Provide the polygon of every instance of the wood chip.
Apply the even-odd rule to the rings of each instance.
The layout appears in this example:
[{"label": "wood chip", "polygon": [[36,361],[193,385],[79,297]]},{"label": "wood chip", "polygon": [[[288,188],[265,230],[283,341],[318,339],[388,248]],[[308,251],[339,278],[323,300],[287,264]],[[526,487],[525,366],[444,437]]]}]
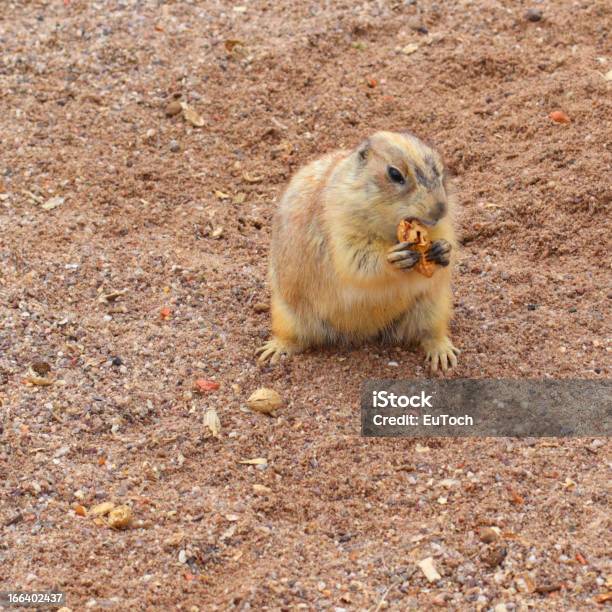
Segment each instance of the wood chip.
[{"label": "wood chip", "polygon": [[288,130],[288,126],[284,124],[280,121],[274,117],[271,117],[271,120],[274,125],[280,129],[284,130]]},{"label": "wood chip", "polygon": [[245,173],[242,178],[247,182],[253,184],[259,183],[263,181],[265,177],[261,176],[256,176]]},{"label": "wood chip", "polygon": [[195,127],[202,127],[206,124],[204,120],[191,106],[184,102],[180,102],[183,113],[183,118],[190,124]]},{"label": "wood chip", "polygon": [[112,502],[103,502],[94,506],[90,510],[90,515],[95,516],[104,516],[108,514],[115,508],[115,504]]},{"label": "wood chip", "polygon": [[35,203],[37,204],[41,204],[45,201],[44,200],[43,198],[27,190],[22,190],[22,193],[25,195]]},{"label": "wood chip", "polygon": [[101,294],[97,300],[101,303],[107,303],[116,301],[118,298],[127,293],[128,289],[122,289],[124,290],[113,291],[107,294]]},{"label": "wood chip", "polygon": [[238,526],[234,523],[227,529],[221,534],[220,539],[221,541],[225,541],[233,536]]},{"label": "wood chip", "polygon": [[405,55],[409,55],[412,54],[418,50],[419,46],[417,43],[410,43],[401,49],[401,53]]},{"label": "wood chip", "polygon": [[204,416],[204,426],[207,427],[215,438],[219,436],[221,429],[221,425],[220,420],[216,411],[214,408],[208,408]]},{"label": "wood chip", "polygon": [[241,460],[238,462],[239,464],[250,465],[267,465],[268,462],[266,458],[260,457],[258,458],[257,458]]},{"label": "wood chip", "polygon": [[44,376],[40,376],[31,368],[29,368],[25,380],[26,382],[36,386],[51,386],[55,382],[51,378]]},{"label": "wood chip", "polygon": [[65,202],[65,197],[56,196],[49,199],[41,205],[41,208],[48,211],[53,209],[61,205]]},{"label": "wood chip", "polygon": [[442,479],[438,484],[443,487],[449,489],[458,485],[459,485],[459,481],[455,479]]},{"label": "wood chip", "polygon": [[441,579],[441,576],[435,568],[434,561],[432,557],[427,557],[416,564],[421,570],[429,582],[435,582]]}]

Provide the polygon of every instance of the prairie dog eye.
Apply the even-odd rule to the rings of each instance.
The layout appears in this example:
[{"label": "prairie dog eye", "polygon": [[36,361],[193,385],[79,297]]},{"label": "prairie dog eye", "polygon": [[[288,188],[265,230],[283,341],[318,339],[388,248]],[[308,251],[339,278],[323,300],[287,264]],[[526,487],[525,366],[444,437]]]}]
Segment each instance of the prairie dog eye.
[{"label": "prairie dog eye", "polygon": [[397,168],[393,166],[388,166],[387,172],[389,177],[392,181],[401,185],[405,184],[405,179],[401,172]]}]

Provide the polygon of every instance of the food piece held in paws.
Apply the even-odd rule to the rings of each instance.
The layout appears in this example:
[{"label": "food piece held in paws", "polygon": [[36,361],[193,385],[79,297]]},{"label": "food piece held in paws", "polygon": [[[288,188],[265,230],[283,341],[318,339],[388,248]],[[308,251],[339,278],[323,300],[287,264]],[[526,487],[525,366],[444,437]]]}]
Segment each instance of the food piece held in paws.
[{"label": "food piece held in paws", "polygon": [[399,224],[397,230],[397,236],[399,243],[404,242],[411,243],[410,249],[420,254],[420,259],[413,269],[426,277],[430,277],[434,274],[436,267],[436,263],[426,260],[426,255],[431,246],[431,241],[429,240],[427,228],[415,219],[404,219]]}]

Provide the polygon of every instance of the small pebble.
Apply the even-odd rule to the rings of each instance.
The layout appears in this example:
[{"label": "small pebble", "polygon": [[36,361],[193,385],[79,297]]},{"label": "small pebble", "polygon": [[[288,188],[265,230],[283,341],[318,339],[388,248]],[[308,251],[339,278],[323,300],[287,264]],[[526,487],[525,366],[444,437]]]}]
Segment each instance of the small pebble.
[{"label": "small pebble", "polygon": [[170,145],[169,147],[171,152],[177,152],[180,150],[180,146],[178,142],[176,140],[172,140],[170,141]]},{"label": "small pebble", "polygon": [[174,100],[167,105],[165,111],[166,116],[173,116],[178,114],[182,111],[182,107],[180,102],[176,100]]},{"label": "small pebble", "polygon": [[50,371],[51,367],[48,363],[41,361],[37,361],[32,363],[31,367],[33,371],[37,374],[42,377],[46,376]]},{"label": "small pebble", "polygon": [[108,516],[108,524],[110,528],[117,529],[123,529],[127,528],[130,524],[132,520],[132,512],[129,506],[118,506],[112,510],[110,512]]},{"label": "small pebble", "polygon": [[492,569],[502,564],[507,554],[507,548],[500,546],[498,546],[484,553],[481,557],[482,561],[488,566]]},{"label": "small pebble", "polygon": [[269,311],[269,305],[265,303],[261,302],[258,302],[254,304],[253,308],[256,313],[261,313]]},{"label": "small pebble", "polygon": [[531,8],[526,11],[525,15],[525,19],[531,22],[537,22],[541,21],[543,17],[543,12],[539,9]]},{"label": "small pebble", "polygon": [[500,537],[497,531],[489,527],[480,529],[480,538],[482,542],[487,543],[491,543],[495,541]]}]

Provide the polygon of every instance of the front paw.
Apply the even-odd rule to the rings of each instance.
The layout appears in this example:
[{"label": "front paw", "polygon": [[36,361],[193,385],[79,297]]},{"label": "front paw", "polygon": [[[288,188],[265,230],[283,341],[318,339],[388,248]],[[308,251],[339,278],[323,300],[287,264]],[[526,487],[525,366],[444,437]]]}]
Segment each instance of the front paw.
[{"label": "front paw", "polygon": [[387,254],[387,261],[396,268],[403,270],[411,270],[419,261],[421,256],[419,252],[411,250],[412,243],[403,242],[396,245],[389,250]]},{"label": "front paw", "polygon": [[450,261],[451,245],[448,241],[441,239],[433,242],[426,254],[426,259],[439,265],[444,267],[449,265]]}]

